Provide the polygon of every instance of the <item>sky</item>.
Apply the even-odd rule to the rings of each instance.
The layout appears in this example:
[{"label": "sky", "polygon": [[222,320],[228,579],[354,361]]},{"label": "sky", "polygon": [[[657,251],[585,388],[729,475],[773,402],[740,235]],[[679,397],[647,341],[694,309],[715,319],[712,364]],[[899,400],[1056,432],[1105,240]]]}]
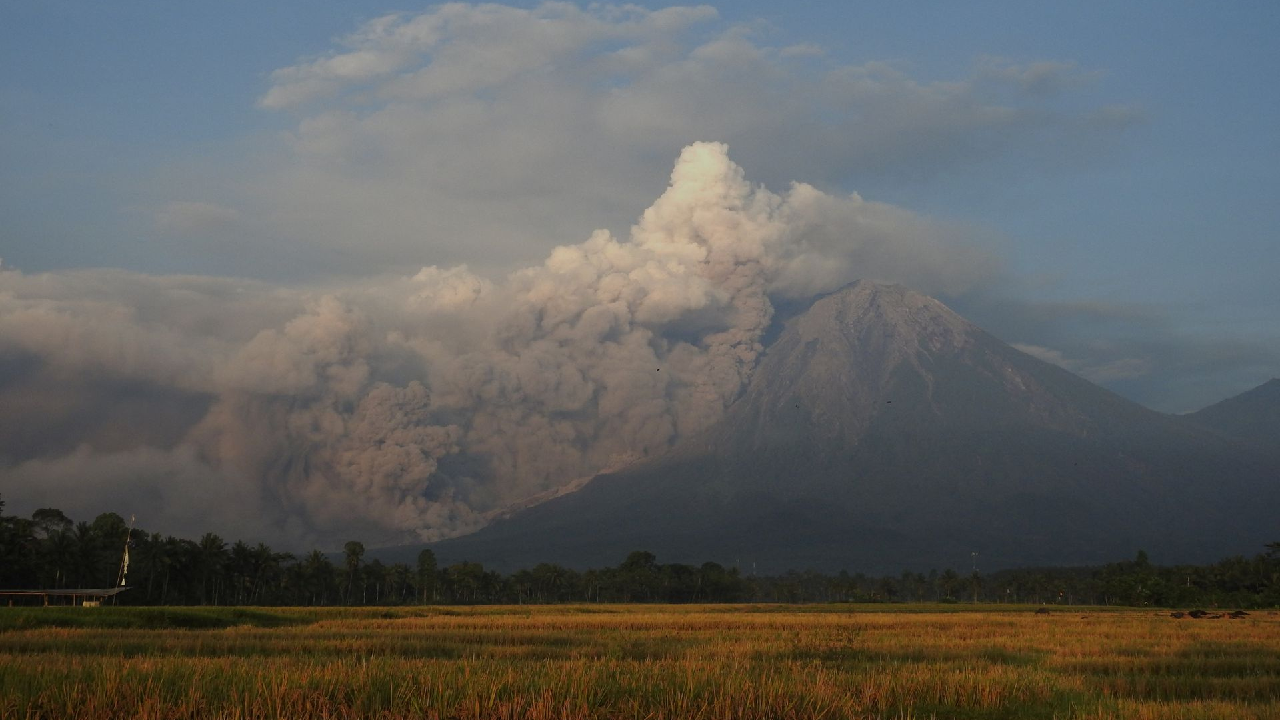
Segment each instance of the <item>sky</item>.
[{"label": "sky", "polygon": [[[1272,3],[837,3],[401,5],[361,2],[48,2],[0,7],[0,393],[9,407],[0,471],[25,488],[61,488],[82,467],[113,467],[154,495],[176,476],[188,487],[233,487],[269,506],[274,536],[308,542],[347,521],[335,498],[378,487],[355,528],[426,536],[483,523],[483,512],[555,487],[551,477],[590,472],[661,448],[710,420],[748,378],[773,306],[799,302],[860,277],[904,283],[934,295],[1002,339],[1161,412],[1189,412],[1280,376],[1280,88],[1279,7]],[[613,419],[601,388],[644,394],[635,378],[609,375],[590,342],[644,342],[659,361],[685,368],[652,416]],[[501,433],[536,434],[531,423],[561,439],[554,458],[493,444]],[[323,473],[267,465],[273,447],[255,427],[286,423],[281,442]],[[367,421],[366,433],[396,433],[435,452],[392,456],[352,429]],[[586,394],[594,398],[574,429],[556,425]],[[617,337],[584,330],[610,307]],[[480,449],[504,460],[484,471],[466,464]],[[687,408],[677,396],[693,388],[705,404]],[[551,328],[572,306],[573,331]]]}]

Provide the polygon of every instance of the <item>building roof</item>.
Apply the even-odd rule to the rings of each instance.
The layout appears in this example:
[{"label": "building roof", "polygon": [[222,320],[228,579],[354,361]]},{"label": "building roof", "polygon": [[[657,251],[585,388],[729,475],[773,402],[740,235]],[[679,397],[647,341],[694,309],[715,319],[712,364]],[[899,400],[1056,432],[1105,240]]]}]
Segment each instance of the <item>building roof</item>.
[{"label": "building roof", "polygon": [[86,596],[109,597],[131,588],[127,587],[91,589],[0,589],[0,596]]}]

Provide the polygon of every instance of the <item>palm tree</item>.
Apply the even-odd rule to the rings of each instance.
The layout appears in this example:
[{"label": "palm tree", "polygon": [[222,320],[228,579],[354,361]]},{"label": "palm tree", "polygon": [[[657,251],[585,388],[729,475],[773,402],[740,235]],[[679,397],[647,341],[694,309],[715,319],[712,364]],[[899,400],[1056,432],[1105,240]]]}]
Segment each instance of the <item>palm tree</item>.
[{"label": "palm tree", "polygon": [[437,560],[432,550],[424,549],[418,554],[417,565],[417,574],[418,586],[423,604],[435,600],[437,587]]},{"label": "palm tree", "polygon": [[75,585],[79,587],[86,587],[92,583],[93,573],[97,558],[97,538],[91,526],[86,522],[82,521],[76,524],[73,532]]},{"label": "palm tree", "polygon": [[362,586],[362,602],[367,604],[367,589],[371,584],[375,592],[374,604],[381,604],[382,590],[387,578],[387,569],[380,560],[376,559],[365,566],[365,571]]},{"label": "palm tree", "polygon": [[234,592],[233,602],[238,605],[245,604],[248,593],[249,595],[251,578],[255,575],[255,555],[253,549],[241,540],[237,540],[231,548],[230,553],[228,567]]},{"label": "palm tree", "polygon": [[140,533],[135,554],[136,572],[146,574],[146,588],[145,595],[148,603],[154,603],[154,581],[158,572],[163,570],[161,561],[163,546],[163,537],[158,533],[149,534]]},{"label": "palm tree", "polygon": [[350,605],[352,601],[352,592],[356,583],[360,568],[361,562],[365,549],[361,542],[352,540],[344,544],[345,559],[345,563],[347,571],[347,601]]},{"label": "palm tree", "polygon": [[410,568],[403,563],[396,563],[391,566],[390,576],[391,594],[395,600],[396,604],[402,604],[408,599],[412,597],[412,572]]},{"label": "palm tree", "polygon": [[310,604],[325,604],[328,598],[328,594],[333,585],[334,569],[333,565],[323,553],[318,550],[313,550],[303,562],[302,575],[306,590],[310,595]]},{"label": "palm tree", "polygon": [[46,572],[52,572],[51,582],[54,588],[65,588],[68,571],[74,567],[76,545],[73,531],[62,529],[54,532],[47,537],[42,544],[42,554]]},{"label": "palm tree", "polygon": [[201,537],[198,544],[199,550],[199,566],[201,582],[200,589],[200,604],[208,604],[210,586],[212,586],[213,604],[217,606],[223,571],[228,560],[227,550],[225,541],[217,535],[212,533],[207,533]]},{"label": "palm tree", "polygon": [[247,600],[251,604],[263,604],[268,587],[278,586],[283,576],[283,563],[294,560],[294,556],[288,553],[274,553],[269,546],[259,542],[251,551],[252,579]]},{"label": "palm tree", "polygon": [[161,597],[161,604],[168,604],[170,584],[175,568],[181,567],[185,555],[183,541],[173,536],[166,536],[159,546],[158,551],[158,565],[163,574]]},{"label": "palm tree", "polygon": [[298,562],[294,554],[286,552],[271,552],[264,566],[264,585],[259,596],[259,602],[264,601],[268,587],[273,588],[272,597],[272,603],[279,603],[284,591],[288,570]]}]

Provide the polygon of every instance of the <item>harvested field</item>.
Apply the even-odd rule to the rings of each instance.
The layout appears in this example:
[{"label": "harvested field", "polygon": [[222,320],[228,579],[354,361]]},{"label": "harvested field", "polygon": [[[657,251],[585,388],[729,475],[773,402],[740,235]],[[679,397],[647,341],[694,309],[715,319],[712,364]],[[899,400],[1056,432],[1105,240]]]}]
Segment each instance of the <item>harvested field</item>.
[{"label": "harvested field", "polygon": [[319,609],[69,608],[0,608],[0,718],[638,718],[1222,718],[1280,718],[1280,617],[1262,612],[1239,618],[1172,618],[1168,612],[1065,609],[1037,615],[1034,607],[995,610],[960,606],[649,606],[645,605]]}]

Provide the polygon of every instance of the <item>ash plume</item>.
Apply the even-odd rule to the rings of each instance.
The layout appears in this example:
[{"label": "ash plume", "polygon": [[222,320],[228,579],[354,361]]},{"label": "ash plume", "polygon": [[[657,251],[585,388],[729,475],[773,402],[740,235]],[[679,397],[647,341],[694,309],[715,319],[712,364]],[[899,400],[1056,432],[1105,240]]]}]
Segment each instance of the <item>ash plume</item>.
[{"label": "ash plume", "polygon": [[[897,208],[794,184],[782,195],[751,184],[719,143],[694,143],[681,152],[665,191],[622,239],[600,229],[583,242],[555,248],[543,263],[491,281],[459,265],[324,287],[279,287],[230,279],[139,275],[103,270],[0,277],[0,423],[36,422],[61,441],[40,452],[16,442],[0,444],[0,479],[14,508],[59,505],[80,516],[136,504],[158,530],[190,523],[287,544],[335,544],[355,534],[373,543],[439,539],[481,528],[486,515],[562,488],[600,471],[662,452],[718,419],[742,391],[756,365],[777,298],[807,298],[861,277],[905,282],[926,291],[962,291],[995,272],[990,257],[961,244],[949,244],[940,227]],[[150,407],[122,426],[119,415],[78,401],[108,385]],[[150,418],[191,418],[174,433],[143,432]]]}]

